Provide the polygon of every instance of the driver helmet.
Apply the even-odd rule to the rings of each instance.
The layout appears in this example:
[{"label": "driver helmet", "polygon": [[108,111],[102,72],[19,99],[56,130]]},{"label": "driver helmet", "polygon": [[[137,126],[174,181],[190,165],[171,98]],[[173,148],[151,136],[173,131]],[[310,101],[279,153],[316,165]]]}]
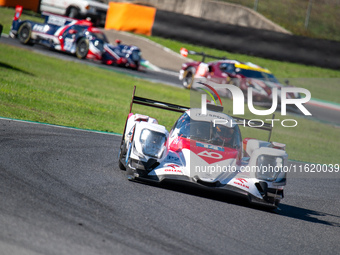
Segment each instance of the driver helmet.
[{"label": "driver helmet", "polygon": [[232,140],[234,132],[234,129],[226,127],[227,126],[217,125],[216,126],[215,131],[216,129],[215,136],[215,137],[221,140],[226,143],[230,142]]}]

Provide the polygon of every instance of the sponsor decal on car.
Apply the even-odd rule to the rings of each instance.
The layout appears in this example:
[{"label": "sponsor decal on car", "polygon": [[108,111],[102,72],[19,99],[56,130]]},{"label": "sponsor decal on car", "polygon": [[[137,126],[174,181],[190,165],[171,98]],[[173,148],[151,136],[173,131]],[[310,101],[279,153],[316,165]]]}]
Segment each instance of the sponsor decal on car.
[{"label": "sponsor decal on car", "polygon": [[68,19],[66,19],[62,17],[51,15],[48,18],[47,23],[52,25],[61,26],[65,25],[65,24],[67,20]]},{"label": "sponsor decal on car", "polygon": [[224,150],[214,150],[206,148],[202,146],[192,146],[191,145],[190,150],[206,162],[206,163],[211,164],[217,163],[217,162],[225,160],[232,158],[236,158],[238,153],[237,150],[232,149],[228,148],[221,148]]},{"label": "sponsor decal on car", "polygon": [[44,25],[36,24],[33,26],[33,31],[35,31],[45,33],[49,30],[49,27]]},{"label": "sponsor decal on car", "polygon": [[173,172],[180,173],[182,172],[179,165],[175,164],[167,164],[164,166],[169,168],[165,168],[164,171],[167,172]]},{"label": "sponsor decal on car", "polygon": [[234,182],[233,183],[241,187],[249,189],[249,185],[247,184],[248,182],[246,179],[242,178],[236,178]]},{"label": "sponsor decal on car", "polygon": [[174,162],[172,161],[178,162],[179,160],[180,159],[176,156],[174,156],[168,155],[166,160],[169,162]]},{"label": "sponsor decal on car", "polygon": [[224,148],[219,146],[208,144],[197,142],[196,141],[196,146],[203,147],[209,149],[220,151],[224,151]]}]

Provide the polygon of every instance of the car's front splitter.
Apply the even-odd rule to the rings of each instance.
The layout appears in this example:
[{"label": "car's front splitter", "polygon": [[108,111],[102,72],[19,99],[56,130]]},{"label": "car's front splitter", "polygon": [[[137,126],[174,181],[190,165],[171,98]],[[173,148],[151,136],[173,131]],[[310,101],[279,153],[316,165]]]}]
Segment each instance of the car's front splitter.
[{"label": "car's front splitter", "polygon": [[249,192],[246,191],[237,187],[232,186],[227,184],[213,183],[209,183],[203,182],[198,179],[182,175],[147,175],[145,176],[135,176],[134,180],[147,183],[158,184],[165,184],[182,185],[195,188],[200,188],[204,189],[208,191],[212,191],[224,194],[228,196],[235,197],[239,197],[246,200],[251,203],[275,209],[278,206],[274,203],[265,200],[264,198],[259,198]]}]

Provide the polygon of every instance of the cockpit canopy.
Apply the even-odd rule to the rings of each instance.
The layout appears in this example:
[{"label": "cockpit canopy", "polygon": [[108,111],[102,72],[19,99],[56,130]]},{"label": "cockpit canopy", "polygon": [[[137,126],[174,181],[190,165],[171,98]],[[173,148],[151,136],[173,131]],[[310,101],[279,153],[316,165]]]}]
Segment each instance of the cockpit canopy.
[{"label": "cockpit canopy", "polygon": [[237,149],[241,147],[241,136],[239,128],[236,124],[232,128],[226,124],[215,123],[212,121],[198,120],[194,120],[185,112],[178,120],[175,125],[173,129],[178,130],[178,136],[189,139],[209,143],[215,145],[227,147]]}]

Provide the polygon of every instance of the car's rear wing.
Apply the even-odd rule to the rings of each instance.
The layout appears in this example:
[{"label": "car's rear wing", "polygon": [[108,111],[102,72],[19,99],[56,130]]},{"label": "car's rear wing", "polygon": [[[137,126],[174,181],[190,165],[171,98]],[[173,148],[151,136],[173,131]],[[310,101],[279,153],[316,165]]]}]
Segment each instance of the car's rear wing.
[{"label": "car's rear wing", "polygon": [[202,61],[200,62],[205,62],[205,59],[206,57],[214,59],[222,60],[226,60],[229,58],[225,57],[219,57],[211,55],[206,54],[203,52],[198,52],[190,50],[188,50],[184,48],[182,48],[180,52],[181,52],[182,55],[186,57],[188,54],[193,55],[203,56],[202,57]]},{"label": "car's rear wing", "polygon": [[130,104],[130,109],[129,113],[133,112],[132,111],[133,104],[138,104],[166,110],[183,113],[187,110],[191,108],[184,106],[182,106],[178,105],[164,102],[146,98],[142,97],[135,96],[136,88],[136,86],[134,86],[133,94],[132,96],[132,100]]},{"label": "car's rear wing", "polygon": [[[75,19],[60,15],[48,12],[42,12],[41,15],[45,20],[44,19],[44,24],[39,22],[31,21],[33,20],[26,20],[32,24],[32,26],[36,24],[41,25],[40,27],[43,28],[42,26],[45,24],[52,25],[59,27],[67,25],[71,23],[72,22],[77,21],[77,19]],[[20,26],[22,21],[20,19],[23,12],[23,6],[17,5],[15,9],[14,17],[13,18],[12,27],[11,31],[13,31],[16,33]],[[88,21],[83,21],[88,23],[85,24],[91,25],[93,24]]]},{"label": "car's rear wing", "polygon": [[[132,99],[130,105],[129,114],[132,112],[133,104],[137,104],[147,106],[165,110],[167,110],[182,113],[191,108],[184,106],[177,105],[156,100],[146,98],[142,97],[139,97],[135,95],[136,91],[136,86],[134,86],[133,94],[132,95]],[[126,119],[126,123],[125,123],[123,135],[124,135],[126,130],[127,121]],[[123,142],[123,137],[121,144],[122,146]]]},{"label": "car's rear wing", "polygon": [[[133,104],[137,104],[156,108],[166,110],[182,113],[183,113],[191,108],[190,107],[173,104],[160,101],[137,96],[135,95],[136,91],[136,86],[134,86],[134,88],[130,105],[129,115],[132,112]],[[249,127],[264,130],[269,132],[268,142],[269,141],[270,141],[271,136],[273,127],[272,124],[267,122],[242,118],[230,115],[228,115],[232,118],[239,124],[241,124],[246,127]],[[275,117],[275,114],[273,114],[272,119],[276,118]],[[126,127],[126,123],[124,129],[124,135]],[[209,107],[208,107],[208,109],[213,109]],[[223,108],[221,108],[222,110],[223,112]]]}]

